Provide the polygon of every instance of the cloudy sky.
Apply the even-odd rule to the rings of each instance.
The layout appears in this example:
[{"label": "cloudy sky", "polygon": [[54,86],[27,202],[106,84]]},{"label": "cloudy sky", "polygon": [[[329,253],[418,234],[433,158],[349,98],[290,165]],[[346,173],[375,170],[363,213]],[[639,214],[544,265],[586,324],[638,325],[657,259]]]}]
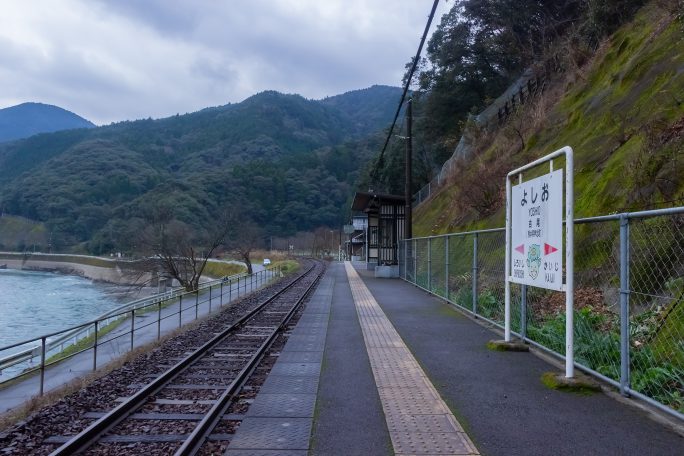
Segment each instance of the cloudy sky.
[{"label": "cloudy sky", "polygon": [[[300,94],[308,98],[320,98],[376,84],[400,85],[405,63],[414,55],[432,5],[431,0],[14,0],[1,0],[0,25],[0,108],[30,101],[59,105],[99,124],[149,117],[158,118],[242,100],[255,93],[268,89]],[[451,5],[441,1],[432,28]]]}]

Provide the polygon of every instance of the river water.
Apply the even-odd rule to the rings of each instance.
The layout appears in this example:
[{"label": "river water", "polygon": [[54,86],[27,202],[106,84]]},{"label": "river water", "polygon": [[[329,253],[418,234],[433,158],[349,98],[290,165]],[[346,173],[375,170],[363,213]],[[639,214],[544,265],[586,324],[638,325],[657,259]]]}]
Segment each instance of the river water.
[{"label": "river water", "polygon": [[91,281],[77,276],[62,275],[53,273],[33,272],[6,269],[0,271],[0,347],[64,329],[94,319],[105,312],[131,300],[125,296],[125,287],[115,286]]}]

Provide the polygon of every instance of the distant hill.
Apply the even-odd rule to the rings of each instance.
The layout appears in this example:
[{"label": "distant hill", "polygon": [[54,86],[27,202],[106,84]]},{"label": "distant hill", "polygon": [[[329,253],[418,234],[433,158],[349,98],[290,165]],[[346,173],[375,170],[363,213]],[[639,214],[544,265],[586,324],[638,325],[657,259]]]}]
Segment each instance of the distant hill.
[{"label": "distant hill", "polygon": [[102,127],[55,132],[0,145],[0,207],[5,213],[44,223],[54,233],[53,244],[59,248],[72,248],[77,245],[92,253],[134,250],[135,236],[150,211],[162,204],[173,207],[177,218],[198,227],[211,223],[222,207],[240,205],[268,234],[288,236],[298,231],[343,224],[348,206],[347,201],[365,164],[378,149],[381,135],[375,134],[380,128],[388,126],[399,96],[396,89],[375,86],[324,100],[309,100],[301,96],[268,91],[257,94],[239,103],[204,109],[195,113],[154,120],[128,121]]},{"label": "distant hill", "polygon": [[350,91],[343,94],[325,98],[321,100],[322,104],[333,107],[341,111],[351,119],[357,121],[356,127],[367,132],[376,131],[389,126],[386,119],[391,119],[395,112],[402,92],[402,88],[380,85],[375,85],[365,89]]},{"label": "distant hill", "polygon": [[11,107],[0,109],[0,142],[9,141],[29,137],[39,133],[46,133],[64,130],[95,127],[93,123],[71,112],[56,106],[39,103],[24,103]]}]

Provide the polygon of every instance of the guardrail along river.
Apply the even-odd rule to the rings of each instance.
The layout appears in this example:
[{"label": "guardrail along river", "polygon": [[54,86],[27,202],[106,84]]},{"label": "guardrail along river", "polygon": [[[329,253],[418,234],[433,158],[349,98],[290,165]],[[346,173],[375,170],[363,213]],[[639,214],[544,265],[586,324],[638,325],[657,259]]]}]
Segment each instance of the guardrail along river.
[{"label": "guardrail along river", "polygon": [[4,346],[91,320],[131,299],[126,293],[129,287],[98,283],[80,277],[41,272],[33,272],[7,269],[0,271],[0,346]]}]

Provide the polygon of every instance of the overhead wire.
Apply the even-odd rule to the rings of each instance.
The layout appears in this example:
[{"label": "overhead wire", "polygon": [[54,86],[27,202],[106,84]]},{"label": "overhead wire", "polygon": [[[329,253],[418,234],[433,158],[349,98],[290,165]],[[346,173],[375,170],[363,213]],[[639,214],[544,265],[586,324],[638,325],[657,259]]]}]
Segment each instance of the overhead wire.
[{"label": "overhead wire", "polygon": [[376,182],[379,165],[383,160],[385,152],[387,148],[403,105],[415,71],[420,60],[420,56],[426,39],[439,2],[439,0],[434,0],[433,5],[424,30],[420,43],[404,86],[401,98],[394,116],[393,121],[382,149],[371,173],[371,181],[373,184]]}]

